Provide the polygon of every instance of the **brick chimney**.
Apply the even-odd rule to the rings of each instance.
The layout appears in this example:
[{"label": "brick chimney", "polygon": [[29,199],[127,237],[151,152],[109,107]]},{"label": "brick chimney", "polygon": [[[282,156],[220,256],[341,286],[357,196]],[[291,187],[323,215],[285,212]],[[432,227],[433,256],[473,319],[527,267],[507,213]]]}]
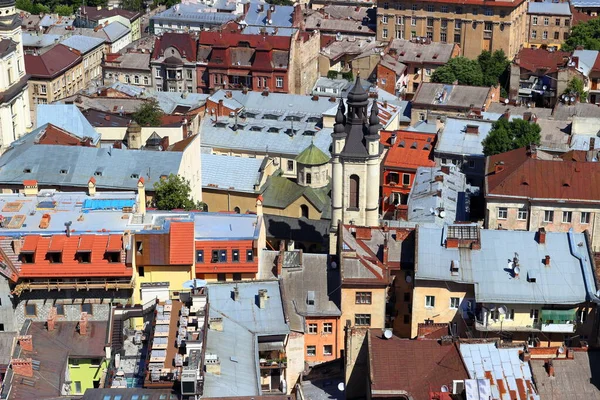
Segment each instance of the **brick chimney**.
[{"label": "brick chimney", "polygon": [[256,212],[257,216],[262,216],[263,214],[263,197],[264,196],[260,195],[257,197],[256,204]]},{"label": "brick chimney", "polygon": [[24,359],[11,359],[11,363],[14,374],[23,376],[28,377],[33,377],[33,366],[31,357]]},{"label": "brick chimney", "polygon": [[546,363],[546,370],[548,374],[548,376],[553,377],[555,374],[555,372],[552,360],[548,360]]},{"label": "brick chimney", "polygon": [[544,264],[547,268],[548,267],[550,266],[550,262],[551,258],[550,255],[546,255],[544,260]]},{"label": "brick chimney", "polygon": [[384,240],[383,247],[383,258],[382,263],[387,266],[389,258],[389,253],[388,240],[387,235]]},{"label": "brick chimney", "polygon": [[546,232],[544,227],[538,229],[537,237],[539,245],[540,244],[545,244],[546,242]]},{"label": "brick chimney", "polygon": [[47,320],[47,327],[48,331],[52,331],[56,328],[55,327],[57,316],[57,308],[53,306],[50,310]]},{"label": "brick chimney", "polygon": [[22,349],[22,350],[30,352],[34,351],[33,350],[33,348],[32,335],[19,335],[21,336],[17,336],[17,339],[18,343]]},{"label": "brick chimney", "polygon": [[276,268],[277,270],[276,276],[279,277],[282,275],[282,271],[283,263],[285,252],[285,241],[281,240],[280,243],[279,250],[279,254],[277,258],[277,264]]},{"label": "brick chimney", "polygon": [[92,197],[96,195],[96,179],[93,177],[91,177],[88,182],[88,195]]},{"label": "brick chimney", "polygon": [[238,301],[239,299],[239,290],[237,286],[238,285],[236,285],[233,290],[232,295],[234,301]]},{"label": "brick chimney", "polygon": [[444,166],[441,166],[440,171],[445,174],[448,175],[450,174],[450,166],[446,165],[442,165]]},{"label": "brick chimney", "polygon": [[478,130],[479,127],[476,125],[470,125],[470,124],[466,126],[466,133],[469,134],[477,134],[479,133]]},{"label": "brick chimney", "polygon": [[249,10],[250,2],[247,2],[245,3],[244,4],[243,10],[244,16],[246,16]]},{"label": "brick chimney", "polygon": [[169,136],[164,136],[161,140],[160,145],[162,149],[162,151],[166,151],[168,149],[169,145]]},{"label": "brick chimney", "polygon": [[303,19],[303,17],[302,6],[299,4],[295,4],[292,19],[293,27],[299,27]]},{"label": "brick chimney", "polygon": [[88,331],[88,316],[87,312],[82,312],[81,315],[79,322],[79,331],[80,335],[87,335]]},{"label": "brick chimney", "polygon": [[595,139],[593,136],[591,139],[590,137],[589,146],[589,151],[593,151],[595,148]]},{"label": "brick chimney", "polygon": [[266,306],[266,302],[268,298],[268,293],[267,289],[260,289],[258,290],[259,304],[259,308],[264,309]]}]

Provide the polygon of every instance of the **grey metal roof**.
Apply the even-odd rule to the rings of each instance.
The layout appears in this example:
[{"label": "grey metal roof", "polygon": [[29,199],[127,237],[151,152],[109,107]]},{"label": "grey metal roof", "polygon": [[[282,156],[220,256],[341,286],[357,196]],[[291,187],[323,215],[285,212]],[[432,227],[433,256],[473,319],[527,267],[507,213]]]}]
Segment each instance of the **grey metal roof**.
[{"label": "grey metal roof", "polygon": [[[281,294],[278,281],[243,281],[235,283],[208,284],[210,309],[222,314],[250,332],[259,335],[277,335],[289,333],[289,328],[285,321]],[[258,291],[266,288],[268,297],[265,308],[259,308],[257,301]],[[239,299],[234,301],[232,295],[235,286],[239,292]]]},{"label": "grey metal roof", "polygon": [[[520,354],[523,349],[518,347],[506,348],[498,348],[496,343],[460,343],[459,348],[463,361],[471,379],[485,379],[489,381],[487,373],[492,373],[494,384],[488,385],[491,389],[491,398],[496,399],[504,398],[507,389],[515,393],[520,393],[516,380],[521,380],[525,387],[535,387],[529,363],[521,359]],[[527,399],[539,400],[539,395],[528,391],[529,395]],[[499,382],[502,382],[504,391],[501,393],[499,387]],[[526,400],[519,395],[519,399]]]},{"label": "grey metal roof", "polygon": [[[297,251],[285,252],[282,274],[283,289],[290,319],[290,328],[295,331],[304,332],[305,328],[304,317],[311,316],[340,316],[339,299],[337,295],[340,291],[334,291],[340,284],[338,269],[334,270],[328,267],[328,256],[324,254],[308,254]],[[307,304],[310,296],[313,304]]]},{"label": "grey metal roof", "polygon": [[465,211],[464,196],[465,191],[468,187],[465,175],[454,165],[448,165],[449,174],[442,172],[440,167],[419,167],[416,172],[412,187],[408,199],[408,218],[409,222],[430,223],[441,226],[445,223],[453,223],[456,221],[458,206],[464,207],[459,214],[464,215]]},{"label": "grey metal roof", "polygon": [[103,30],[107,37],[110,43],[114,42],[126,35],[131,31],[130,28],[117,21],[114,21],[105,26]]},{"label": "grey metal roof", "polygon": [[[585,238],[583,233],[569,233],[547,232],[545,244],[540,244],[535,240],[537,232],[501,230],[480,230],[481,250],[473,250],[462,248],[447,248],[443,246],[447,235],[448,226],[442,228],[419,227],[417,234],[417,261],[415,279],[420,280],[449,281],[475,284],[476,302],[519,304],[575,304],[583,302],[595,295],[596,287]],[[512,273],[512,263],[507,263],[516,256],[520,267],[520,274],[516,279]],[[451,261],[459,261],[460,267],[458,275],[452,275],[450,269]],[[535,270],[539,276],[536,282],[529,282],[526,278],[529,270]],[[541,262],[548,254],[551,258],[550,267],[546,266]]]},{"label": "grey metal roof", "polygon": [[82,55],[97,47],[102,45],[104,42],[104,40],[100,38],[86,36],[80,35],[73,35],[66,39],[61,42],[65,46],[73,48],[79,51]]},{"label": "grey metal roof", "polygon": [[423,82],[419,87],[413,99],[413,106],[434,105],[440,107],[446,106],[455,107],[461,107],[466,109],[470,108],[471,104],[475,107],[483,107],[486,101],[488,95],[491,89],[487,87],[470,86],[462,85],[451,85],[440,83]]},{"label": "grey metal roof", "polygon": [[[572,56],[573,57],[578,57],[579,59],[577,70],[581,72],[584,76],[588,76],[595,63],[599,53],[599,51],[595,50],[574,50]],[[564,4],[568,6],[568,3],[557,3],[560,4]],[[532,4],[537,4],[535,3],[529,3]]]},{"label": "grey metal roof", "polygon": [[[170,114],[179,106],[186,106],[193,110],[205,104],[210,95],[199,93],[189,93],[156,91],[155,89],[152,89],[116,82],[109,87],[123,92],[129,95],[143,99],[154,99],[158,101],[160,107],[165,113]],[[116,99],[110,99],[114,101]]]},{"label": "grey metal roof", "polygon": [[234,19],[237,17],[235,14],[223,12],[216,12],[216,8],[212,8],[202,4],[180,3],[170,8],[151,17],[151,20],[158,22],[172,21],[202,23],[216,23],[220,24],[225,23]]},{"label": "grey metal roof", "polygon": [[431,133],[438,133],[438,128],[436,123],[430,123],[426,121],[418,121],[415,125],[405,128],[405,130],[410,132]]},{"label": "grey metal roof", "polygon": [[[436,145],[435,152],[438,153],[477,156],[483,156],[483,149],[482,142],[487,136],[491,130],[492,126],[492,122],[479,120],[469,119],[447,118],[444,127],[438,136],[438,140]],[[478,127],[478,134],[466,133],[467,125],[473,125]]]},{"label": "grey metal roof", "polygon": [[600,8],[600,1],[596,0],[571,0],[571,4],[576,8]]},{"label": "grey metal roof", "polygon": [[37,127],[39,128],[48,123],[52,124],[67,131],[82,140],[85,138],[91,138],[93,144],[97,144],[102,137],[94,128],[75,105],[71,104],[39,104],[37,107]]},{"label": "grey metal roof", "polygon": [[246,239],[258,240],[260,228],[263,219],[255,214],[231,214],[214,212],[214,213],[201,212],[193,214],[194,218],[194,224],[195,238],[197,241],[206,240],[220,240],[224,239],[231,240],[240,240]]},{"label": "grey metal roof", "polygon": [[261,30],[264,28],[267,28],[267,34],[274,36],[285,36],[290,37],[299,29],[295,28],[289,28],[285,27],[283,28],[279,27],[276,29],[269,26],[265,27],[257,26],[252,26],[248,25],[243,29],[241,33],[245,34],[256,35],[265,33]]},{"label": "grey metal roof", "polygon": [[22,35],[22,43],[24,47],[31,47],[42,48],[54,45],[61,39],[61,35],[55,34],[45,34],[39,35],[35,33],[23,32]]},{"label": "grey metal roof", "polygon": [[541,2],[530,2],[528,5],[528,14],[540,14],[571,16],[570,6],[568,2],[562,3],[557,3],[549,1],[545,1]]},{"label": "grey metal roof", "polygon": [[390,48],[396,50],[396,55],[392,57],[401,63],[437,63],[444,64],[452,57],[452,53],[455,45],[451,43],[434,42],[428,43],[419,43],[416,41],[400,39],[393,39],[390,44]]},{"label": "grey metal roof", "polygon": [[[293,6],[271,5],[263,3],[261,4],[254,2],[250,4],[249,9],[247,13],[244,17],[244,19],[249,26],[280,27],[286,27],[290,28],[293,26],[292,19],[294,8]],[[270,7],[274,9],[270,17],[271,23],[268,23],[267,14]],[[262,11],[258,10],[262,7]]]},{"label": "grey metal roof", "polygon": [[223,155],[203,154],[201,159],[202,171],[202,188],[217,188],[241,192],[256,193],[255,186],[260,184],[261,169],[262,159],[258,158],[238,157]]},{"label": "grey metal roof", "polygon": [[0,332],[0,348],[4,349],[0,354],[0,365],[8,365],[10,362],[12,350],[13,342],[17,335],[17,332]]},{"label": "grey metal roof", "polygon": [[[14,142],[0,158],[0,183],[21,185],[23,180],[34,179],[42,186],[54,186],[83,187],[87,188],[89,179],[94,176],[99,188],[125,189],[136,190],[139,177],[143,177],[146,181],[147,190],[152,190],[154,183],[160,181],[161,175],[177,174],[180,168],[183,152],[113,149],[90,147],[33,144],[37,131],[33,132]],[[102,169],[101,176],[95,173]]]}]

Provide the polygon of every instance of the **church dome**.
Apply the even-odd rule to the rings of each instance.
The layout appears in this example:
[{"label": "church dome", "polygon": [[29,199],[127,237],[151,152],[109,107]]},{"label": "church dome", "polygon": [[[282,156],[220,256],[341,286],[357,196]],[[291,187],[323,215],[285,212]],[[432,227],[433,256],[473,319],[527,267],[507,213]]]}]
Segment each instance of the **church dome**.
[{"label": "church dome", "polygon": [[330,157],[326,155],[326,154],[312,143],[296,157],[296,163],[308,166],[328,164]]}]

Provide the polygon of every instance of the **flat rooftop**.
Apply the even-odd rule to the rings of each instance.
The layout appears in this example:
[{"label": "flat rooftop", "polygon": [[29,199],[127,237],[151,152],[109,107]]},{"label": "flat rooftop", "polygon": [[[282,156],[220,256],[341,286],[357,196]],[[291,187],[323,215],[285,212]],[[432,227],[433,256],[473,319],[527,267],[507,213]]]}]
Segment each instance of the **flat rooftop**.
[{"label": "flat rooftop", "polygon": [[194,214],[195,236],[196,240],[219,240],[252,239],[258,239],[259,227],[258,217],[254,214],[196,213]]}]

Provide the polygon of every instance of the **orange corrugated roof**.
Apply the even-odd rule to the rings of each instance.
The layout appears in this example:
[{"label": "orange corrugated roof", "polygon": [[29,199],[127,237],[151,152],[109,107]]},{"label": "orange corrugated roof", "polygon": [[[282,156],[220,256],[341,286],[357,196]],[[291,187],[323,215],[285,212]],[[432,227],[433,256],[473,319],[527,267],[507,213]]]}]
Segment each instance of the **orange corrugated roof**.
[{"label": "orange corrugated roof", "polygon": [[170,246],[169,253],[169,261],[171,265],[193,264],[194,254],[194,224],[192,221],[186,222],[179,221],[177,222],[173,221],[170,225],[170,229],[169,242]]},{"label": "orange corrugated roof", "polygon": [[[435,166],[432,155],[436,137],[436,134],[430,134],[400,131],[396,131],[396,141],[394,145],[389,148],[384,161],[384,167],[408,169],[415,169],[421,166],[426,167],[431,167]],[[389,139],[392,132],[385,132],[381,137],[382,144],[389,144]]]},{"label": "orange corrugated roof", "polygon": [[24,180],[23,183],[23,185],[28,186],[33,186],[38,184],[37,180]]},{"label": "orange corrugated roof", "polygon": [[122,236],[120,235],[109,235],[106,247],[106,251],[120,251],[122,248]]},{"label": "orange corrugated roof", "polygon": [[[130,277],[133,271],[122,262],[112,263],[106,259],[105,254],[109,240],[109,235],[90,235],[66,237],[64,234],[51,237],[27,236],[23,247],[27,251],[35,251],[34,263],[22,263],[20,276],[25,278],[44,277]],[[51,247],[55,249],[59,247],[62,254],[62,263],[50,263],[47,254]],[[91,251],[90,263],[80,263],[77,258],[77,252],[84,248]],[[121,235],[110,235],[114,244],[120,243]]]}]

